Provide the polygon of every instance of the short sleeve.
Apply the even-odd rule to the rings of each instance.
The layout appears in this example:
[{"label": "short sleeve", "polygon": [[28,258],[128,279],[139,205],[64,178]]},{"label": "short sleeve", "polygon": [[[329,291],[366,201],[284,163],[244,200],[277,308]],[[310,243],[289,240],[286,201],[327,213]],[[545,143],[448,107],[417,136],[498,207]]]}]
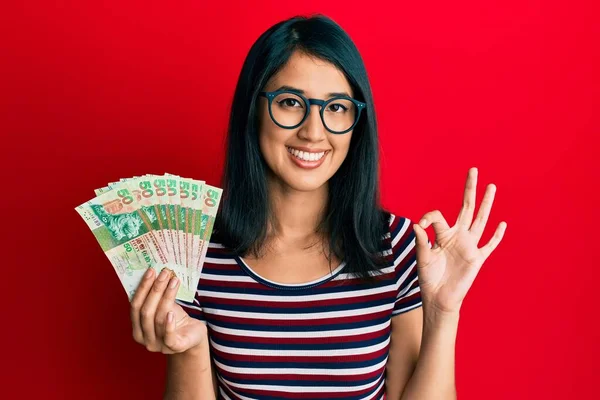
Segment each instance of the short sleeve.
[{"label": "short sleeve", "polygon": [[412,221],[407,218],[391,214],[390,219],[390,232],[391,250],[396,291],[396,298],[391,316],[395,316],[422,306],[422,301],[418,277],[416,262],[416,236],[413,227]]},{"label": "short sleeve", "polygon": [[180,305],[186,311],[189,316],[197,319],[202,321],[206,323],[206,322],[202,308],[198,299],[198,295],[197,293],[192,302],[183,301],[183,300],[176,299],[176,303]]}]

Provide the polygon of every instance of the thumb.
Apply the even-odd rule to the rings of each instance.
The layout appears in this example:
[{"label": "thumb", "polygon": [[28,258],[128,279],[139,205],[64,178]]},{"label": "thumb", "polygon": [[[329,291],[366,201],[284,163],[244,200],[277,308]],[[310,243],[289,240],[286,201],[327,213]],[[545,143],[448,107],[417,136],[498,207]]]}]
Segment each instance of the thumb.
[{"label": "thumb", "polygon": [[182,345],[181,338],[176,331],[176,324],[174,315],[174,311],[169,311],[166,318],[166,326],[164,339],[164,343],[168,348],[177,353],[181,350]]}]

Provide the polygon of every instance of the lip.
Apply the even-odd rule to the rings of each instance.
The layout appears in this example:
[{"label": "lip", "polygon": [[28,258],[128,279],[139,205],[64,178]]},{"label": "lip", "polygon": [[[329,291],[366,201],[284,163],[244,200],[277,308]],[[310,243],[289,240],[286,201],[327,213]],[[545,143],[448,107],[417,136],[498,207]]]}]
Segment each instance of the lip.
[{"label": "lip", "polygon": [[296,150],[297,150],[305,152],[314,153],[326,152],[331,149],[324,149],[312,148],[297,146],[285,146]]},{"label": "lip", "polygon": [[[327,150],[321,150],[317,152],[321,152],[325,151],[325,153],[322,158],[316,161],[307,161],[301,160],[294,156],[293,154],[286,150],[286,151],[291,159],[295,164],[301,168],[306,169],[313,169],[319,167],[324,162],[327,157],[329,152],[331,151]],[[300,148],[293,147],[296,149],[300,150]]]}]

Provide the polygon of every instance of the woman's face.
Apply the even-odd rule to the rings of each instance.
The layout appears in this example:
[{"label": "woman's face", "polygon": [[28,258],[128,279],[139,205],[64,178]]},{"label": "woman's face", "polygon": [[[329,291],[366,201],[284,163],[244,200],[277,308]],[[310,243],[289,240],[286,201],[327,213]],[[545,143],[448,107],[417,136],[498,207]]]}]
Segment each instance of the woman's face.
[{"label": "woman's face", "polygon": [[[259,97],[259,142],[261,151],[275,178],[288,187],[300,191],[311,191],[319,188],[331,178],[341,165],[348,153],[352,131],[342,134],[333,134],[326,130],[320,117],[320,106],[312,105],[309,115],[302,125],[294,129],[281,128],[273,122],[269,114],[267,97]],[[332,97],[328,93],[344,93],[352,98],[354,94],[343,73],[330,63],[307,55],[296,50],[281,70],[271,78],[263,89],[265,91],[275,91],[285,86],[300,90],[305,97],[327,100]],[[296,105],[293,100],[285,106]],[[308,161],[300,159],[309,157]],[[272,106],[277,107],[275,100]]]}]

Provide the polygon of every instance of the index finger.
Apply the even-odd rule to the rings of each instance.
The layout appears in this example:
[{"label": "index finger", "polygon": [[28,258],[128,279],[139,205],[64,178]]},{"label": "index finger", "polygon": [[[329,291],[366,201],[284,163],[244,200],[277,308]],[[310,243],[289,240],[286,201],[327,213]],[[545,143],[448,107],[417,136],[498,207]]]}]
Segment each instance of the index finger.
[{"label": "index finger", "polygon": [[179,286],[179,280],[176,276],[172,276],[169,282],[168,286],[159,302],[156,313],[155,318],[155,330],[157,338],[164,338],[166,330],[165,322],[167,317],[168,312],[172,310],[173,306],[176,302],[176,297]]}]

